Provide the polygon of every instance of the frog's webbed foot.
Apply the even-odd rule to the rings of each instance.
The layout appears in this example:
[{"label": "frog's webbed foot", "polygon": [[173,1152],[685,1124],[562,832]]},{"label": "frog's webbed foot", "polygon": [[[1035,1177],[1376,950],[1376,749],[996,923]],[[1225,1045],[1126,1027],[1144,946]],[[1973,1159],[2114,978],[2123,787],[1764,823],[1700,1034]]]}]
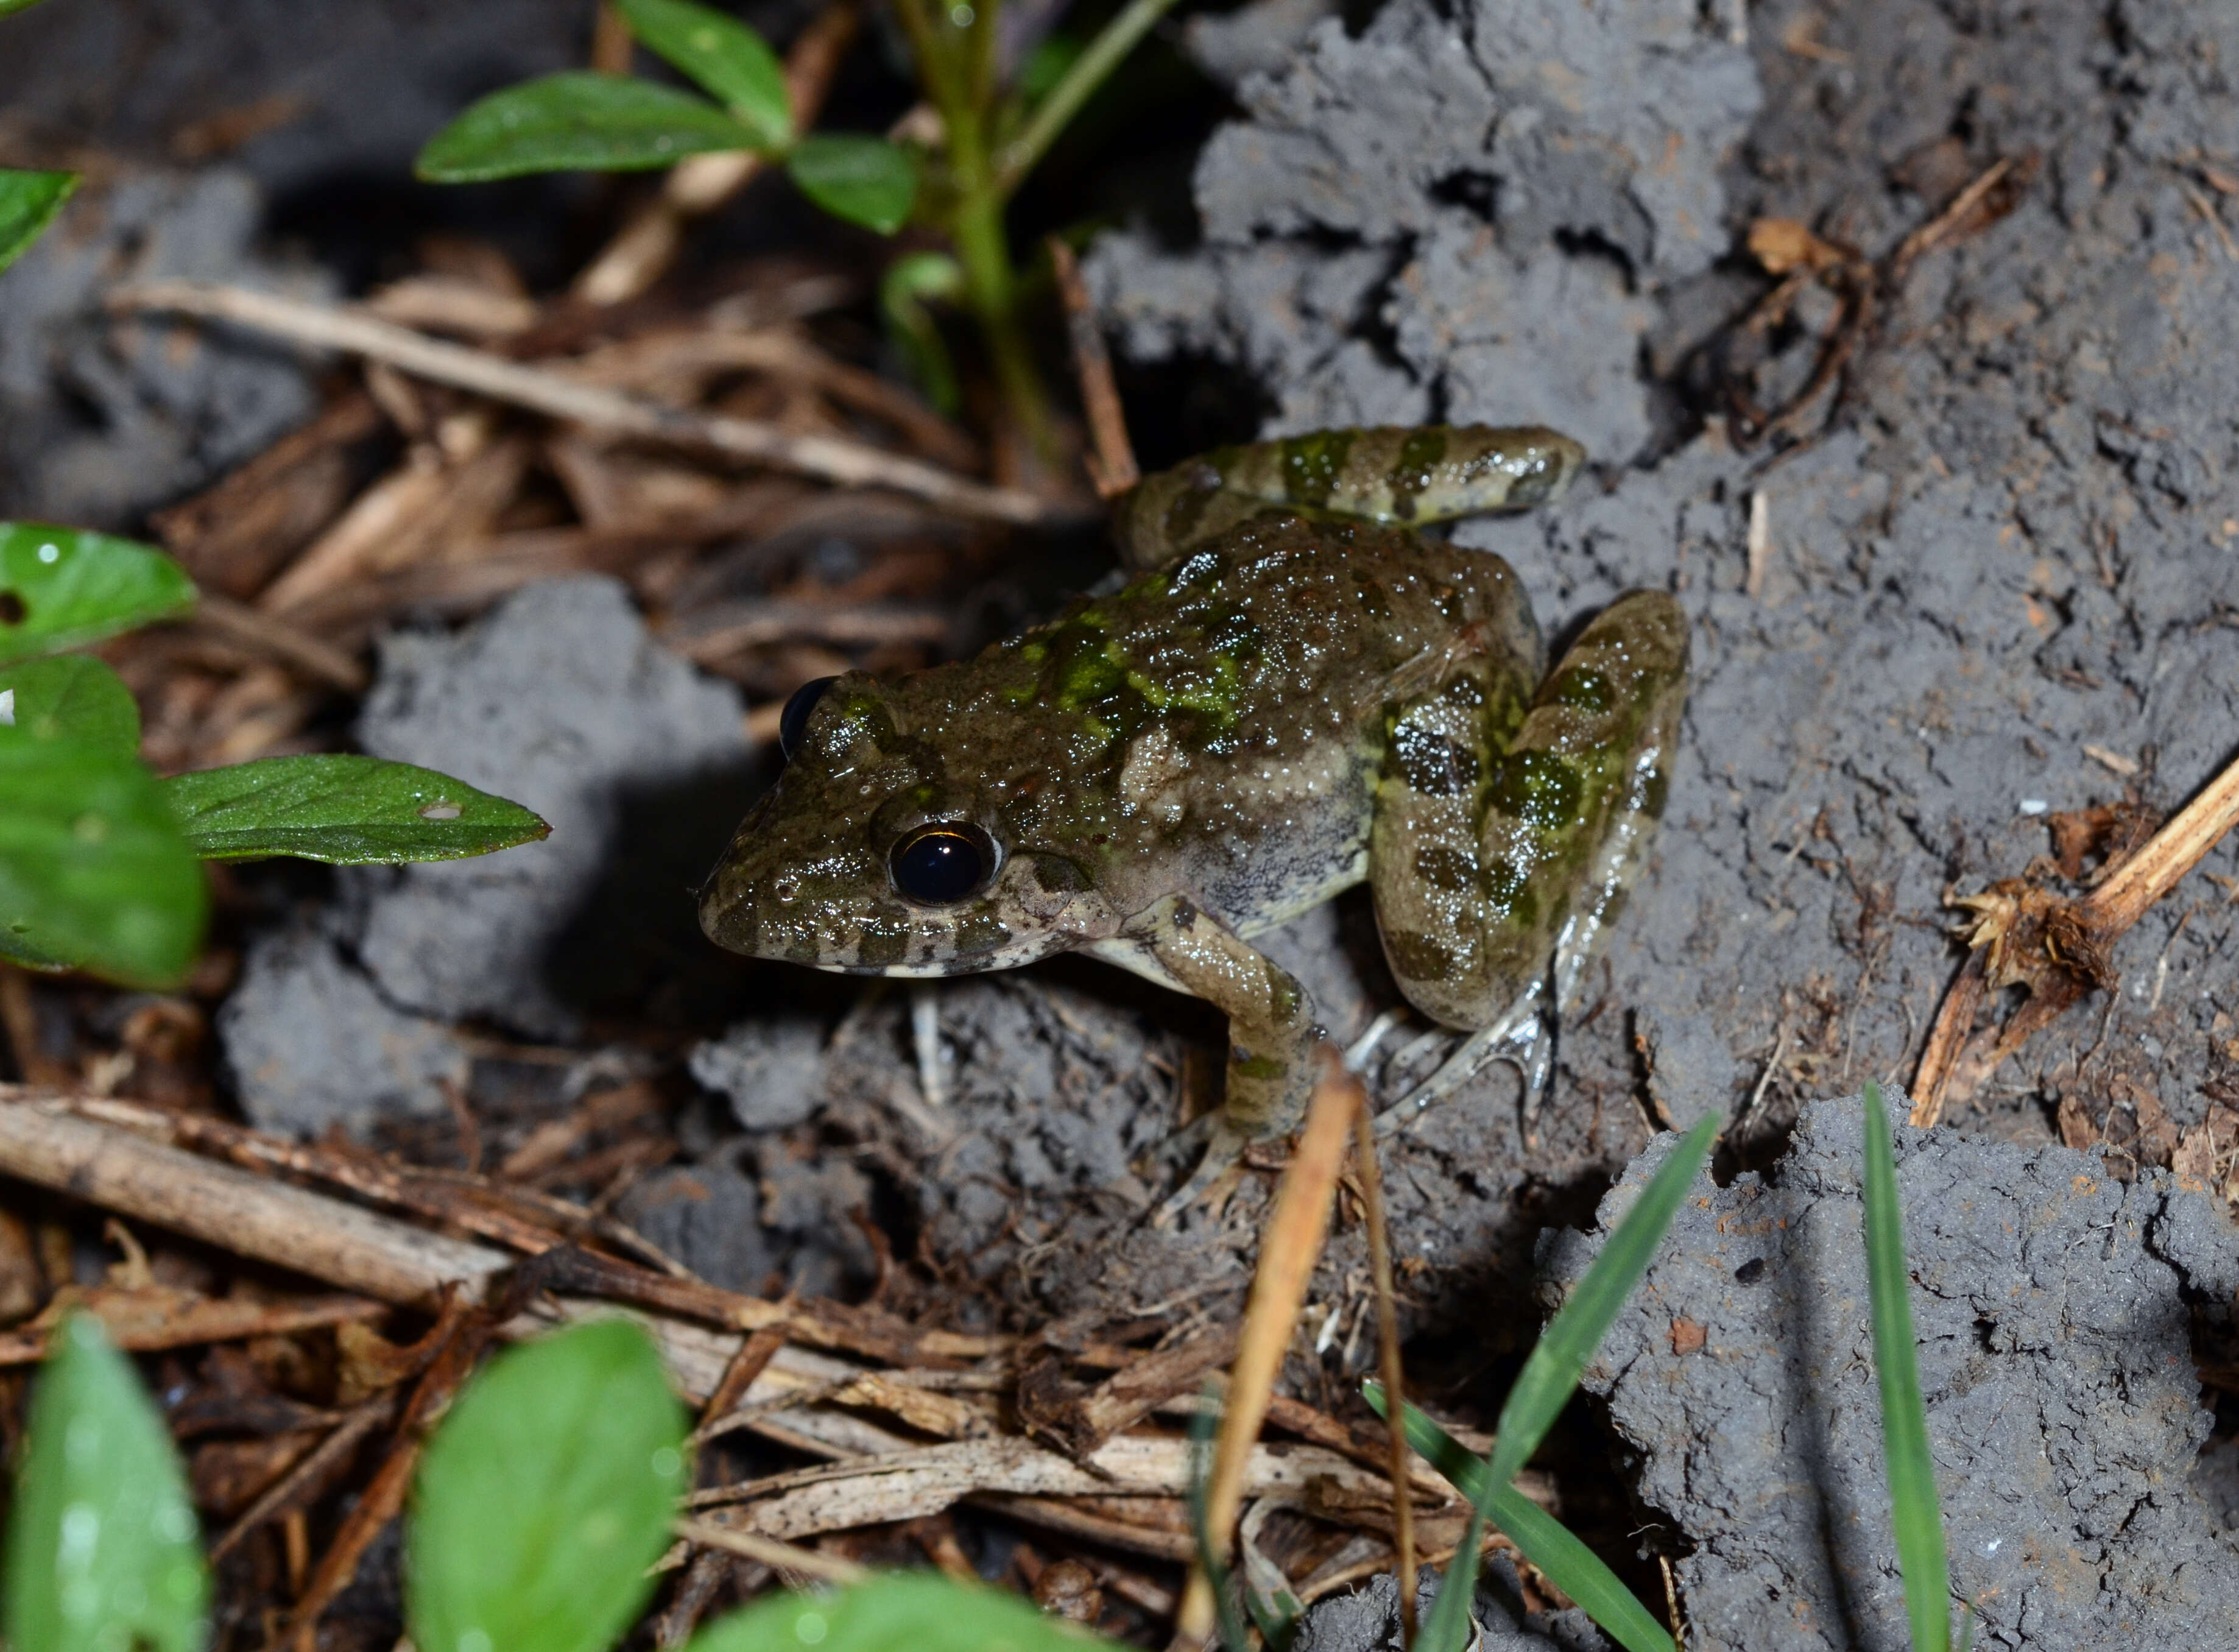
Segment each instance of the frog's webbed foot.
[{"label": "frog's webbed foot", "polygon": [[[1524,1082],[1521,1111],[1522,1136],[1527,1150],[1536,1145],[1536,1122],[1551,1089],[1556,1040],[1551,1007],[1544,1007],[1511,1024],[1472,1031],[1452,1045],[1438,1068],[1377,1117],[1374,1131],[1379,1138],[1389,1138],[1411,1127],[1431,1109],[1493,1062],[1505,1062],[1516,1066]],[[1392,1067],[1405,1069],[1406,1050],[1393,1058]]]}]

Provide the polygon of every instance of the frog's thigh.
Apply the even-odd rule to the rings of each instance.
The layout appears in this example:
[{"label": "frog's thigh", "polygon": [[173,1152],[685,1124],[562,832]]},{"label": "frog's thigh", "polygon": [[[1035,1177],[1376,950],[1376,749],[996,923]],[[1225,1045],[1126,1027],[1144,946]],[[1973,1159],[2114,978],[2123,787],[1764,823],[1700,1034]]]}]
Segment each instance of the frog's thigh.
[{"label": "frog's thigh", "polygon": [[1538,1003],[1552,967],[1558,996],[1566,998],[1600,947],[1644,857],[1667,789],[1669,763],[1684,693],[1688,634],[1683,612],[1664,593],[1634,592],[1604,610],[1558,663],[1511,736],[1467,721],[1452,695],[1418,700],[1402,712],[1381,774],[1371,837],[1370,873],[1388,961],[1411,1003],[1442,1023],[1468,1028],[1507,1028]]},{"label": "frog's thigh", "polygon": [[1127,925],[1127,935],[1149,948],[1160,965],[1183,989],[1225,1010],[1230,1020],[1230,1049],[1222,1121],[1232,1134],[1256,1140],[1286,1135],[1302,1119],[1313,1082],[1312,1047],[1317,1036],[1307,996],[1298,981],[1185,896],[1170,896]]}]

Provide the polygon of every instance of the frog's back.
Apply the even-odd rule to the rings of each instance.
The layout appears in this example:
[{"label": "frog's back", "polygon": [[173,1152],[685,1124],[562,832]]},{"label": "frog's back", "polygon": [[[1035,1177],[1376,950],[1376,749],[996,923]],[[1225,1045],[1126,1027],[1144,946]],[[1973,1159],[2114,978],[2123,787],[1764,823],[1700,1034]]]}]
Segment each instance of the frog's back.
[{"label": "frog's back", "polygon": [[1106,596],[1080,603],[1057,621],[1001,646],[989,660],[1033,672],[1031,695],[1019,695],[1020,750],[1071,753],[1069,761],[1036,764],[1044,779],[1013,823],[1024,836],[1065,831],[1094,843],[1092,877],[1121,908],[1184,888],[1232,927],[1247,935],[1280,922],[1360,878],[1388,706],[1440,683],[1450,658],[1491,646],[1515,660],[1520,675],[1537,675],[1539,641],[1515,575],[1498,557],[1423,539],[1411,531],[1266,509]]}]

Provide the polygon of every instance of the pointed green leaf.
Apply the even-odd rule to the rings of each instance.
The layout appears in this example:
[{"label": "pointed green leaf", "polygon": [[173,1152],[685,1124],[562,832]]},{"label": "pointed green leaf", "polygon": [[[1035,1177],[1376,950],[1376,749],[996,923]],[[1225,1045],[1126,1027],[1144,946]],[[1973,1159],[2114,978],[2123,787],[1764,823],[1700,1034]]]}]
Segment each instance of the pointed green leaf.
[{"label": "pointed green leaf", "polygon": [[195,852],[205,859],[229,860],[284,855],[339,865],[439,861],[478,856],[546,837],[550,828],[532,811],[433,770],[370,757],[344,755],[314,755],[271,758],[178,776],[162,783],[163,793]]},{"label": "pointed green leaf", "polygon": [[129,757],[137,752],[141,729],[138,707],[131,693],[116,672],[101,661],[82,655],[56,655],[0,667],[0,726],[13,726],[37,738],[70,737]]},{"label": "pointed green leaf", "polygon": [[151,775],[136,758],[78,740],[37,738],[16,729],[0,730],[0,927],[11,956],[79,966],[133,984],[168,985],[183,975],[198,946],[208,905],[203,875]]},{"label": "pointed green leaf", "polygon": [[789,1652],[813,1647],[816,1652],[1092,1652],[1114,1644],[1046,1615],[1017,1596],[922,1572],[896,1572],[825,1595],[779,1594],[709,1624],[688,1644],[687,1652]]},{"label": "pointed green leaf", "polygon": [[924,250],[896,258],[880,280],[880,300],[889,337],[900,351],[927,400],[944,414],[953,415],[961,403],[954,365],[938,323],[924,301],[928,298],[955,299],[964,295],[965,281],[961,265],[947,253]]},{"label": "pointed green leaf", "polygon": [[754,130],[769,150],[784,149],[795,137],[783,65],[761,35],[734,17],[689,0],[616,0],[617,7],[636,38],[724,103],[737,119]]},{"label": "pointed green leaf", "polygon": [[469,183],[546,171],[641,170],[667,166],[694,153],[765,148],[761,135],[698,97],[641,80],[571,70],[507,88],[475,103],[426,144],[415,164],[417,177],[434,183]]},{"label": "pointed green leaf", "polygon": [[1883,1091],[1870,1080],[1864,1088],[1864,1167],[1863,1193],[1874,1356],[1879,1384],[1885,1461],[1892,1506],[1892,1519],[1914,1652],[1946,1652],[1951,1643],[1948,1563],[1909,1302],[1907,1267],[1891,1137]]},{"label": "pointed green leaf", "polygon": [[857,135],[814,135],[802,140],[788,156],[787,169],[797,186],[827,212],[886,236],[892,234],[907,222],[918,189],[917,163],[907,150],[883,139]]},{"label": "pointed green leaf", "polygon": [[[39,171],[0,169],[0,270],[3,270],[37,240],[77,186],[78,175],[66,171]],[[0,16],[9,8],[0,5]]]},{"label": "pointed green leaf", "polygon": [[430,1442],[418,1473],[405,1541],[407,1623],[419,1652],[606,1652],[635,1619],[655,1582],[647,1571],[669,1543],[669,1524],[688,1481],[684,1452],[688,1421],[643,1329],[623,1319],[590,1322],[503,1353],[466,1389]]},{"label": "pointed green leaf", "polygon": [[9,1522],[0,1624],[14,1652],[198,1652],[207,1639],[208,1581],[181,1468],[166,1429],[130,1363],[112,1347],[92,1315],[70,1316],[55,1336],[30,1402],[25,1449]]},{"label": "pointed green leaf", "polygon": [[0,17],[27,9],[32,5],[39,3],[41,0],[0,0]]},{"label": "pointed green leaf", "polygon": [[[1455,1599],[1458,1606],[1473,1589],[1477,1552],[1485,1519],[1509,1536],[1529,1560],[1629,1652],[1675,1652],[1671,1636],[1598,1557],[1557,1520],[1512,1488],[1492,1481],[1485,1461],[1465,1449],[1432,1419],[1411,1405],[1402,1405],[1403,1423],[1409,1443],[1473,1503],[1475,1509],[1468,1538],[1450,1568],[1449,1578],[1463,1574],[1469,1580]],[[1379,1416],[1389,1416],[1385,1397],[1377,1384],[1365,1384],[1366,1396]],[[1431,1644],[1427,1628],[1418,1649],[1428,1652]],[[1441,1584],[1439,1601],[1448,1598],[1448,1585]],[[1434,1606],[1432,1622],[1441,1615]]]},{"label": "pointed green leaf", "polygon": [[187,611],[196,599],[193,583],[175,562],[148,546],[90,531],[35,523],[0,523],[0,663],[59,651]]},{"label": "pointed green leaf", "polygon": [[1570,1398],[1586,1364],[1643,1276],[1672,1218],[1714,1144],[1721,1120],[1715,1113],[1701,1118],[1662,1165],[1622,1219],[1541,1336],[1505,1400],[1498,1422],[1491,1470],[1495,1480],[1505,1486],[1524,1467]]}]

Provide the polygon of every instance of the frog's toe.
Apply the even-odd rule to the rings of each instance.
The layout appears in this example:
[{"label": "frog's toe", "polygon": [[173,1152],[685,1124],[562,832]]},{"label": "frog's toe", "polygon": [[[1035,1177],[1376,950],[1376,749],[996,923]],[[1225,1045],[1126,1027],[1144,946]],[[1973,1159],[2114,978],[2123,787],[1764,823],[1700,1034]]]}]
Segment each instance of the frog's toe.
[{"label": "frog's toe", "polygon": [[1196,1167],[1179,1189],[1158,1208],[1152,1219],[1153,1227],[1167,1227],[1184,1211],[1208,1200],[1218,1187],[1239,1173],[1241,1156],[1255,1138],[1231,1122],[1219,1111],[1204,1116],[1171,1137],[1168,1146],[1187,1146],[1202,1138],[1206,1148]]},{"label": "frog's toe", "polygon": [[1537,1116],[1551,1078],[1553,1042],[1536,1015],[1512,1027],[1497,1027],[1474,1032],[1456,1044],[1438,1069],[1375,1119],[1375,1133],[1380,1139],[1392,1137],[1417,1122],[1426,1111],[1495,1060],[1514,1063],[1525,1077],[1524,1133],[1526,1148],[1532,1146]]}]

